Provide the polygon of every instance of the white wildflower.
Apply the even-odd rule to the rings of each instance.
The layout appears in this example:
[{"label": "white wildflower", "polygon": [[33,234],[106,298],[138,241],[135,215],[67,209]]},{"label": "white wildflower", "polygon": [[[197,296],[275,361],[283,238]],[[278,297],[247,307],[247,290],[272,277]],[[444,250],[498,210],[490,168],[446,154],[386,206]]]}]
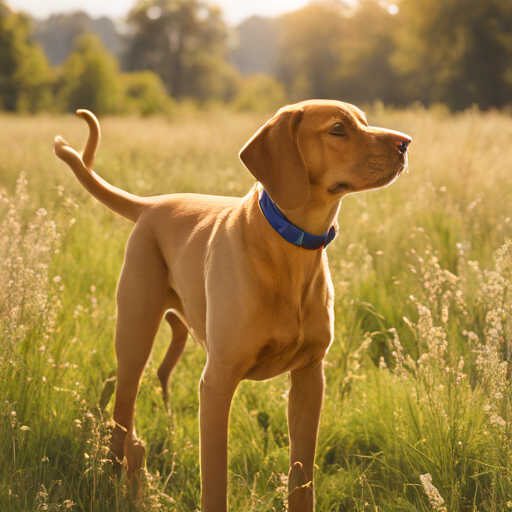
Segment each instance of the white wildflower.
[{"label": "white wildflower", "polygon": [[448,512],[446,506],[443,504],[445,503],[437,488],[432,484],[432,476],[428,473],[419,477],[433,510],[437,512]]}]

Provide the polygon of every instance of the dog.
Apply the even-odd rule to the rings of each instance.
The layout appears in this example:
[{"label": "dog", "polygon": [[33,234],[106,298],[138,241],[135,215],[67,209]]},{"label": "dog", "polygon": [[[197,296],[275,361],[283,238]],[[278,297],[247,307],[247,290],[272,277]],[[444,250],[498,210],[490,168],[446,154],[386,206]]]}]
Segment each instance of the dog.
[{"label": "dog", "polygon": [[291,383],[288,406],[290,447],[289,512],[310,512],[314,509],[313,466],[324,387],[323,361],[333,340],[333,290],[325,248],[338,232],[336,220],[344,195],[389,186],[407,169],[407,149],[412,139],[404,133],[369,126],[363,112],[353,105],[337,101],[311,100],[284,107],[253,135],[238,155],[257,182],[244,198],[186,194],[174,194],[151,197],[134,196],[107,183],[92,170],[101,130],[93,114],[84,110],[76,112],[88,122],[90,134],[81,156],[60,137],[55,138],[54,153],[71,167],[81,184],[105,206],[136,224],[128,241],[117,291],[117,319],[116,334],[117,378],[111,451],[120,461],[126,456],[128,476],[137,476],[143,466],[144,448],[134,431],[135,400],[161,319],[165,317],[173,329],[172,341],[158,373],[166,403],[170,374],[182,355],[189,332],[207,350],[207,361],[199,383],[200,405],[200,441],[202,512],[223,512],[227,510],[228,421],[231,401],[238,384],[244,379],[265,380],[289,371]]}]

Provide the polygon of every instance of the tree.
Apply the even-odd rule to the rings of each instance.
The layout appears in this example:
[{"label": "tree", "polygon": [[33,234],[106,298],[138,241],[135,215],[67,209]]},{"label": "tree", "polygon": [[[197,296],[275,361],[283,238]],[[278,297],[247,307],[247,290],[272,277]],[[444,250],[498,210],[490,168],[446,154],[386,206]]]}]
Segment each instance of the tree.
[{"label": "tree", "polygon": [[391,57],[395,49],[393,35],[399,24],[399,19],[388,11],[387,6],[380,1],[372,0],[360,0],[358,8],[346,22],[340,43],[340,62],[338,69],[336,89],[344,100],[354,103],[373,102],[377,100],[398,105],[408,103],[409,99],[405,96],[401,78],[391,64]]},{"label": "tree", "polygon": [[403,0],[400,4],[401,25],[396,35],[397,49],[393,57],[393,64],[406,80],[410,94],[420,98],[426,104],[436,102],[445,103],[453,109],[462,109],[478,102],[483,109],[492,106],[499,107],[511,102],[512,94],[512,2],[508,0],[415,0]]},{"label": "tree", "polygon": [[121,76],[122,84],[124,88],[125,104],[122,110],[138,112],[144,116],[156,114],[169,114],[173,108],[173,103],[171,99],[167,94],[160,77],[151,71],[143,71],[143,72],[124,74]]},{"label": "tree", "polygon": [[0,2],[0,108],[12,111],[27,111],[34,112],[51,106],[51,88],[53,77],[44,53],[39,46],[30,39],[31,26],[29,18],[21,14],[17,14],[9,10],[6,5]]},{"label": "tree", "polygon": [[340,59],[341,46],[340,41],[346,25],[346,20],[337,12],[320,5],[311,4],[298,11],[283,16],[279,41],[279,55],[277,67],[277,74],[286,86],[288,94],[292,100],[297,101],[312,98],[336,98],[336,77]]},{"label": "tree", "polygon": [[273,77],[269,75],[261,73],[245,77],[241,84],[241,86],[233,105],[237,110],[246,111],[257,111],[267,113],[276,111],[286,103],[286,95],[283,85]]},{"label": "tree", "polygon": [[75,12],[54,14],[44,20],[35,20],[33,37],[42,47],[52,65],[61,65],[73,50],[74,42],[76,38],[86,33],[96,33],[107,49],[117,57],[121,56],[125,50],[123,38],[117,30],[114,21],[106,17],[94,19],[84,12]]},{"label": "tree", "polygon": [[86,34],[79,37],[76,41],[74,50],[64,63],[59,83],[59,90],[58,94],[63,108],[70,111],[74,111],[80,108],[84,108],[93,111],[99,115],[116,113],[120,107],[120,87],[118,73],[118,64],[116,60],[104,47],[96,35]]},{"label": "tree", "polygon": [[212,98],[227,99],[234,94],[233,83],[236,78],[236,73],[226,61],[226,40],[228,33],[219,10],[197,0],[140,0],[128,19],[134,30],[128,53],[127,66],[129,70],[152,70],[161,77],[170,95],[178,99],[190,97],[205,101]]},{"label": "tree", "polygon": [[300,10],[283,17],[279,47],[278,75],[286,85],[290,95],[295,101],[310,98],[327,98],[359,103],[370,102],[380,99],[388,103],[401,103],[405,100],[400,92],[400,82],[395,71],[390,64],[390,57],[394,49],[392,34],[397,24],[395,18],[379,2],[372,0],[360,0],[358,8],[350,7],[345,3],[333,0],[329,0],[312,4]]}]

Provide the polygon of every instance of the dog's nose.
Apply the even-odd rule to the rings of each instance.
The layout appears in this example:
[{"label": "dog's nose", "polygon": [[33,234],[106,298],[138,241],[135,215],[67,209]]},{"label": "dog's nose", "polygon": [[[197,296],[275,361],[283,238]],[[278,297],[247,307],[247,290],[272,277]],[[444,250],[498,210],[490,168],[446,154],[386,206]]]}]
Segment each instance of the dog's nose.
[{"label": "dog's nose", "polygon": [[412,140],[412,138],[405,134],[399,132],[395,132],[396,142],[396,146],[399,152],[403,154],[406,152],[408,147]]},{"label": "dog's nose", "polygon": [[405,153],[407,150],[408,146],[410,143],[410,141],[400,141],[402,142],[397,142],[397,146],[398,150],[402,153]]}]

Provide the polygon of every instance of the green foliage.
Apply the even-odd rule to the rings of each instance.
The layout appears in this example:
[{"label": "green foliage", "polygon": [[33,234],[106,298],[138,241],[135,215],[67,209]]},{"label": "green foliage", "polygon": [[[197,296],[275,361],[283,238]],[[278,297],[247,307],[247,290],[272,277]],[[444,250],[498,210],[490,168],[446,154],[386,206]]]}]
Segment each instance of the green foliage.
[{"label": "green foliage", "polygon": [[132,38],[127,62],[130,70],[151,70],[161,77],[170,95],[176,98],[193,98],[203,101],[229,98],[234,95],[231,91],[236,74],[225,61],[227,30],[218,9],[197,0],[170,0],[156,1],[140,0],[129,16],[128,20],[135,32]]},{"label": "green foliage", "polygon": [[164,86],[160,78],[155,73],[148,71],[126,74],[121,75],[122,84],[124,89],[125,103],[123,108],[123,112],[136,112],[146,116],[156,114],[170,114],[173,109],[174,103],[167,94]]},{"label": "green foliage", "polygon": [[[120,76],[117,60],[110,54],[96,36],[90,33],[81,34],[75,40],[73,51],[61,67],[52,72],[40,46],[30,39],[31,27],[30,20],[23,15],[14,14],[0,2],[0,108],[7,110],[21,112],[33,112],[56,109],[74,111],[80,108],[87,108],[99,115],[136,112],[146,115],[170,112],[173,104],[157,75],[149,72]],[[221,77],[209,89],[207,94],[219,96],[219,99],[229,99],[233,93]],[[72,19],[80,21],[84,16],[76,16]]]},{"label": "green foliage", "polygon": [[303,9],[284,16],[281,36],[278,67],[278,76],[284,83],[291,99],[295,101],[312,98],[337,98],[337,71],[341,46],[340,36],[347,21],[337,11],[333,11],[322,6],[312,4]]},{"label": "green foliage", "polygon": [[[334,0],[317,0],[274,21],[254,17],[242,23],[238,30],[240,47],[236,49],[236,33],[224,24],[219,8],[201,0],[139,0],[127,19],[133,31],[122,39],[108,19],[92,20],[84,13],[56,16],[38,24],[34,36],[42,42],[55,63],[60,63],[69,52],[71,41],[77,38],[77,46],[64,65],[57,84],[40,47],[31,40],[32,24],[25,16],[13,13],[0,2],[0,107],[12,111],[52,110],[55,102],[63,110],[87,107],[104,114],[140,111],[145,115],[162,110],[164,100],[156,84],[150,85],[150,79],[119,77],[117,62],[90,33],[96,32],[122,60],[123,72],[151,71],[160,77],[169,95],[175,100],[201,106],[233,102],[238,109],[267,110],[276,103],[316,98],[333,98],[360,104],[371,104],[376,101],[403,106],[419,102],[427,106],[442,104],[453,110],[462,110],[476,104],[485,109],[510,105],[512,95],[512,4],[507,0],[397,0],[396,4],[377,0],[342,1]],[[243,73],[264,72],[272,75],[284,85],[286,98],[277,92],[278,84],[270,85],[268,104],[250,97],[265,95],[263,79],[242,79],[233,62]],[[134,83],[125,102],[122,89],[130,80]],[[146,100],[133,100],[142,93]]]},{"label": "green foliage", "polygon": [[238,94],[235,99],[233,105],[237,110],[246,111],[255,111],[267,113],[276,111],[286,103],[286,95],[283,85],[272,76],[264,74],[256,74],[244,78],[241,84]]},{"label": "green foliage", "polygon": [[278,75],[286,85],[289,95],[295,100],[302,100],[312,98],[334,98],[355,103],[362,102],[372,102],[379,99],[387,103],[402,104],[401,90],[395,74],[388,61],[394,49],[392,34],[396,27],[398,21],[378,4],[371,0],[363,0],[355,11],[341,3],[315,3],[283,17],[279,53]]},{"label": "green foliage", "polygon": [[11,12],[0,2],[0,108],[10,111],[35,112],[50,107],[52,102],[51,89],[53,78],[46,57],[38,45],[31,41],[30,35],[31,29],[30,21],[26,16]]},{"label": "green foliage", "polygon": [[509,104],[512,96],[512,4],[507,0],[479,0],[469,3],[465,0],[400,0],[397,5],[373,0],[362,0],[356,9],[351,9],[341,2],[317,2],[283,17],[279,50],[278,76],[283,80],[291,97],[295,100],[314,97],[341,99],[357,103],[381,100],[388,104],[406,105],[419,100],[426,105],[441,103],[454,110],[464,109],[477,102],[482,108],[499,107]]},{"label": "green foliage", "polygon": [[399,76],[390,64],[390,59],[395,48],[393,38],[394,34],[401,22],[398,15],[392,15],[379,3],[372,0],[361,0],[358,8],[352,16],[347,20],[339,37],[339,63],[337,71],[337,97],[356,104],[369,103],[379,100],[387,104],[404,105],[414,100],[404,95],[404,89]]},{"label": "green foliage", "polygon": [[471,3],[471,8],[466,0],[403,0],[400,4],[400,22],[396,36],[397,47],[393,59],[393,64],[406,81],[409,93],[427,104],[434,102],[447,104],[454,109],[465,108],[476,102],[483,108],[504,106],[509,103],[512,96],[512,4],[507,0],[479,0]]},{"label": "green foliage", "polygon": [[118,64],[114,57],[109,54],[96,36],[91,34],[85,34],[76,40],[74,52],[69,56],[63,65],[59,81],[59,98],[64,108],[69,111],[75,111],[81,107],[92,111],[99,115],[115,113],[120,109],[120,88],[118,80]]}]

